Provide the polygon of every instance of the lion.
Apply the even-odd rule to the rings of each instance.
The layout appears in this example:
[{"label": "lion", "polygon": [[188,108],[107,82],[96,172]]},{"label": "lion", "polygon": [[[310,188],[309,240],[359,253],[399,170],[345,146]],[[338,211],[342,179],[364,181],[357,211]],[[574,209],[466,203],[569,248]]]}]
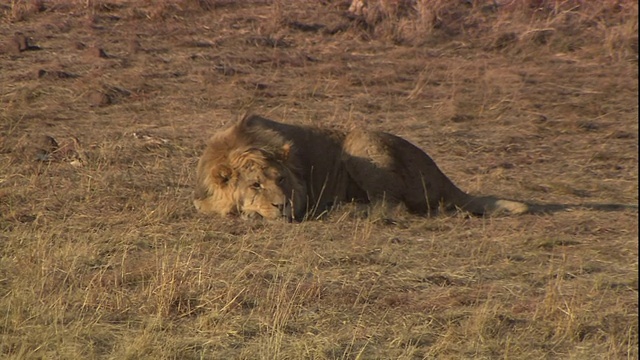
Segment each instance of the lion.
[{"label": "lion", "polygon": [[477,215],[501,213],[514,214],[526,213],[529,209],[525,203],[488,196],[474,196],[462,191],[440,170],[430,156],[407,140],[390,133],[357,129],[348,131],[284,124],[256,115],[249,115],[211,138],[198,163],[194,199],[194,205],[200,212],[224,215],[236,214],[246,218],[282,219],[300,221],[320,214],[340,203],[353,202],[368,204],[382,202],[387,206],[404,205],[410,213],[427,215],[439,209],[459,209]]}]

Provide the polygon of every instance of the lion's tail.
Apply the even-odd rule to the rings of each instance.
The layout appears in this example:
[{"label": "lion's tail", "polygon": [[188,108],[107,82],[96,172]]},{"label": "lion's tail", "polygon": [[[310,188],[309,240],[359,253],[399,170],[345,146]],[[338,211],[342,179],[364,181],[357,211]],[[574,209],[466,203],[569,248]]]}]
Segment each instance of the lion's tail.
[{"label": "lion's tail", "polygon": [[464,210],[476,215],[505,214],[515,215],[530,212],[530,209],[528,205],[522,202],[497,198],[492,196],[475,196],[467,194],[463,192],[454,200],[454,205]]}]

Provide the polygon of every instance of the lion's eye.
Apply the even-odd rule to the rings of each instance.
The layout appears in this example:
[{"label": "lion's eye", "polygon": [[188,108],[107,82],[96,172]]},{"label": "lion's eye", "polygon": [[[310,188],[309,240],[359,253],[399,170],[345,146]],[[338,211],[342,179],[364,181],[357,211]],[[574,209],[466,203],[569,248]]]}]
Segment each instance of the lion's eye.
[{"label": "lion's eye", "polygon": [[260,183],[258,182],[254,182],[250,187],[254,189],[260,189],[262,187]]}]

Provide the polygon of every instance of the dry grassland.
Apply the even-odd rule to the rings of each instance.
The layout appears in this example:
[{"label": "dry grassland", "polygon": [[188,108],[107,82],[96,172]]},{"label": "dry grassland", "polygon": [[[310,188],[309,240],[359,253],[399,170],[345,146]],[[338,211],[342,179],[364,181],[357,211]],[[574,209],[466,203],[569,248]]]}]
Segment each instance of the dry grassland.
[{"label": "dry grassland", "polygon": [[[0,1],[0,358],[13,359],[638,359],[638,1],[610,1],[369,1],[368,11],[359,16],[347,15],[349,1],[100,0]],[[398,213],[394,224],[355,215],[347,205],[323,219],[291,225],[197,215],[191,203],[194,166],[208,136],[247,112],[293,123],[345,128],[364,126],[400,134],[427,151],[459,186],[474,194],[490,194],[571,208],[549,213],[511,217],[470,218],[462,214],[424,218]]]}]

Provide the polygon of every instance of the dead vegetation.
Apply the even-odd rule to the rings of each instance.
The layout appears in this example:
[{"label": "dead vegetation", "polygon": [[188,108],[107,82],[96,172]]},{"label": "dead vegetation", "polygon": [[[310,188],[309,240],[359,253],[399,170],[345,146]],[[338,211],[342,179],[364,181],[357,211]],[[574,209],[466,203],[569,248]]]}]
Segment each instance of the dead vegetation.
[{"label": "dead vegetation", "polygon": [[[349,13],[350,1],[55,1],[18,1],[0,3],[0,352],[3,358],[275,358],[279,359],[560,358],[638,358],[638,144],[637,1],[367,1],[367,12]],[[294,224],[246,222],[197,215],[190,202],[195,164],[209,134],[250,111],[293,123],[341,127],[365,126],[400,134],[429,152],[447,174],[466,191],[574,207],[570,211],[502,218],[469,218],[462,215],[421,218],[398,213],[394,224],[360,216],[347,205],[323,220]]]}]

